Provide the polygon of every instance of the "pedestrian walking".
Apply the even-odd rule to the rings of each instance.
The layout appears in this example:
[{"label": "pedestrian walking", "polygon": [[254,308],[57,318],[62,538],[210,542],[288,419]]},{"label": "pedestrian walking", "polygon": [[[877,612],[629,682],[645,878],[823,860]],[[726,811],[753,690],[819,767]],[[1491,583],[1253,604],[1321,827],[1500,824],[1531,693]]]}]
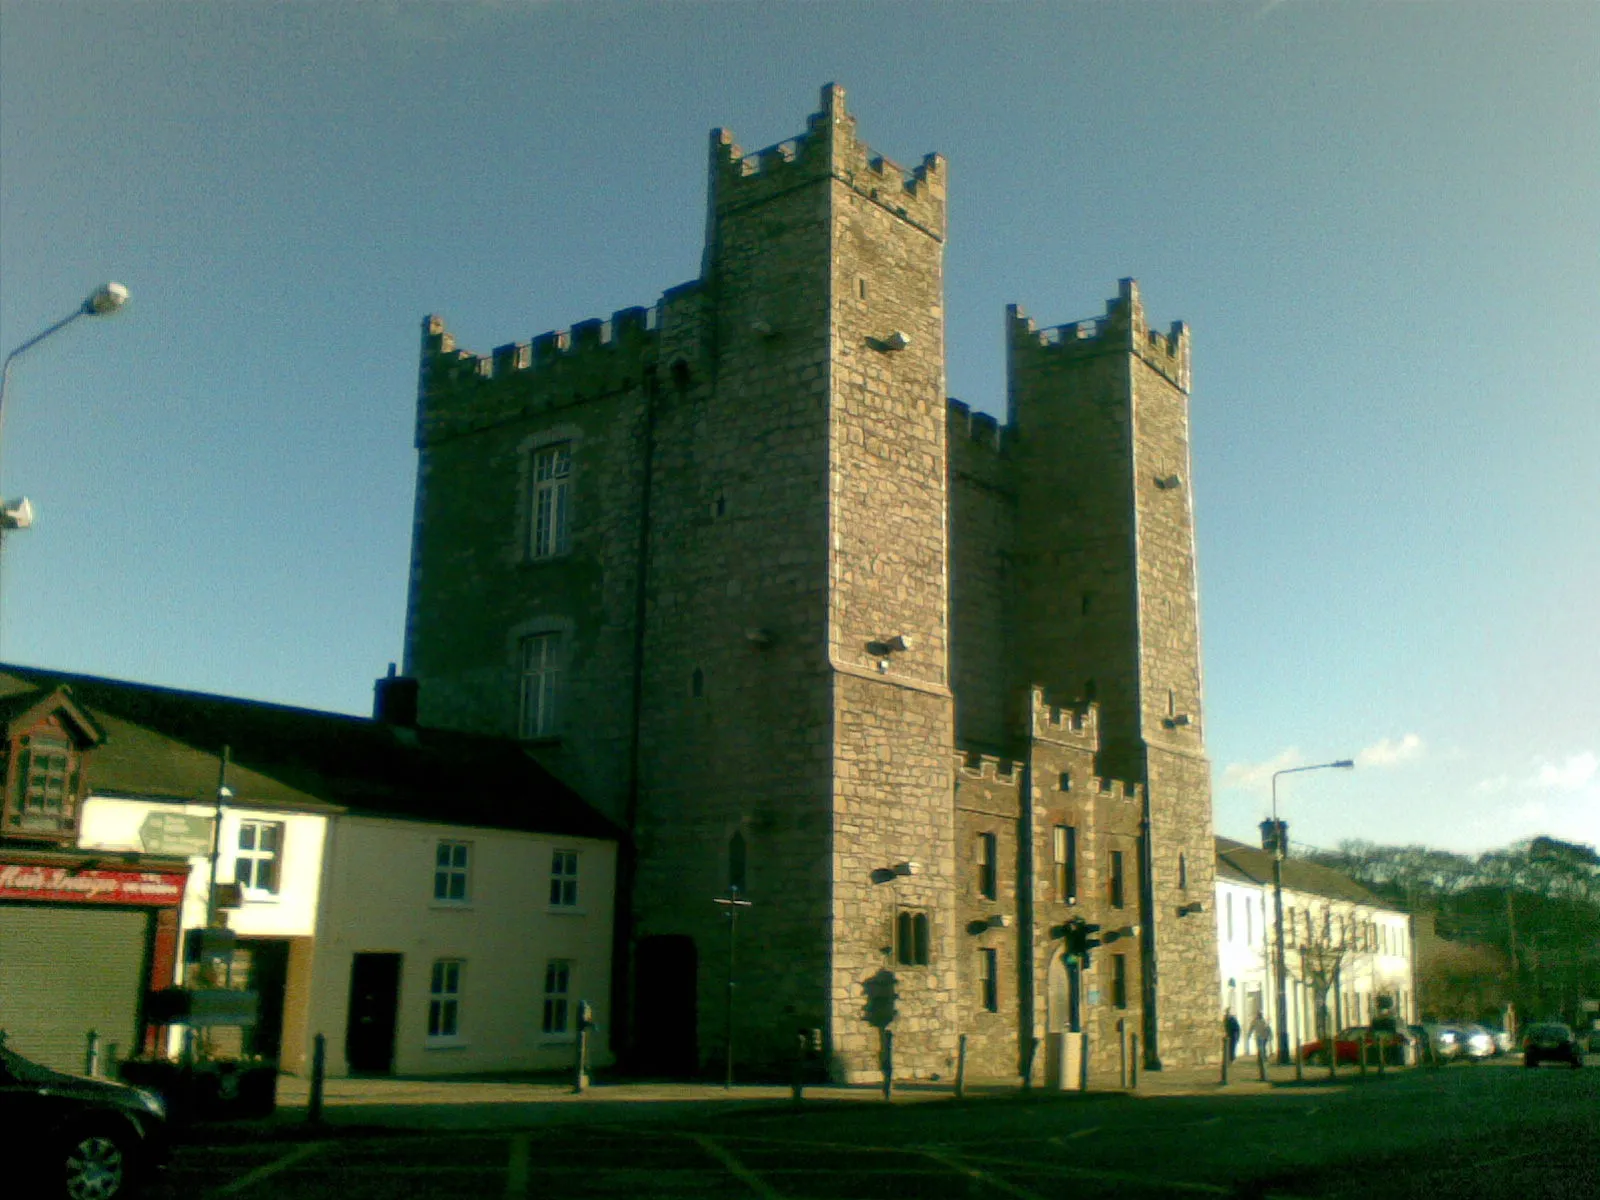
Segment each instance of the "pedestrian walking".
[{"label": "pedestrian walking", "polygon": [[1227,1042],[1227,1055],[1230,1062],[1236,1059],[1238,1046],[1242,1030],[1240,1023],[1230,1008],[1225,1011],[1224,1022],[1224,1029]]},{"label": "pedestrian walking", "polygon": [[1256,1052],[1259,1057],[1265,1058],[1268,1053],[1272,1035],[1271,1027],[1265,1019],[1263,1015],[1258,1013],[1251,1025],[1249,1033],[1256,1045]]}]

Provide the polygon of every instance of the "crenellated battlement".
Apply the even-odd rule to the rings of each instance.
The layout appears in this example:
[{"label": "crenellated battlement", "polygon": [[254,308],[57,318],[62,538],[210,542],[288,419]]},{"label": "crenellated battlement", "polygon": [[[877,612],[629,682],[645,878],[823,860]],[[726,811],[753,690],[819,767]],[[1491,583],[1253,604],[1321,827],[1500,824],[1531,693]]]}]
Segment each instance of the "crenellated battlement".
[{"label": "crenellated battlement", "polygon": [[1036,739],[1068,744],[1092,752],[1099,750],[1099,707],[1096,703],[1080,700],[1065,704],[1053,702],[1042,687],[1034,686],[1030,691],[1030,711],[1032,736]]},{"label": "crenellated battlement", "polygon": [[485,356],[459,347],[440,316],[430,315],[423,322],[417,437],[419,447],[435,438],[491,425],[514,416],[636,385],[658,355],[661,307],[620,309],[608,319],[594,318],[539,335],[526,342],[501,345]]},{"label": "crenellated battlement", "polygon": [[1186,392],[1190,384],[1190,333],[1184,322],[1174,322],[1166,333],[1150,328],[1146,322],[1137,282],[1129,277],[1120,281],[1118,296],[1107,302],[1105,316],[1039,329],[1017,304],[1007,306],[1008,341],[1017,360],[1028,354],[1061,357],[1086,356],[1112,351],[1137,353],[1148,364]]},{"label": "crenellated battlement", "polygon": [[1013,759],[1000,757],[976,751],[966,751],[958,749],[954,753],[956,768],[960,774],[969,778],[1003,784],[1007,786],[1016,786],[1020,780],[1019,763]]},{"label": "crenellated battlement", "polygon": [[942,241],[945,230],[945,161],[939,154],[927,154],[919,165],[908,170],[857,140],[855,119],[845,109],[845,90],[832,82],[821,89],[821,110],[808,118],[806,132],[750,154],[743,151],[726,128],[713,129],[710,139],[711,200],[713,212],[719,214],[765,200],[800,185],[832,177]]},{"label": "crenellated battlement", "polygon": [[974,444],[977,448],[998,454],[1004,451],[1008,437],[1007,428],[992,415],[973,411],[969,405],[955,398],[947,398],[948,433],[951,440],[963,439]]},{"label": "crenellated battlement", "polygon": [[1125,781],[1094,776],[1088,779],[1087,786],[1100,799],[1115,802],[1124,802],[1142,805],[1144,790],[1142,785]]},{"label": "crenellated battlement", "polygon": [[546,369],[561,361],[570,361],[590,353],[640,347],[654,337],[660,321],[657,307],[633,307],[615,312],[610,319],[590,318],[565,329],[545,332],[523,343],[510,343],[496,348],[485,356],[458,347],[439,316],[431,315],[424,320],[424,358],[433,355],[435,372],[442,368],[445,379],[500,379],[516,372]]}]

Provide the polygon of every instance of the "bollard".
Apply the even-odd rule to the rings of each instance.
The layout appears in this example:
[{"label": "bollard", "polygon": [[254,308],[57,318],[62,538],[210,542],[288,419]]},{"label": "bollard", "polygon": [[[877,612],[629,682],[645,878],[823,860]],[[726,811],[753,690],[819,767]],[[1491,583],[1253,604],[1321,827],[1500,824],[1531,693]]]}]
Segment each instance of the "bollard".
[{"label": "bollard", "polygon": [[87,1033],[84,1074],[91,1077],[98,1077],[100,1073],[101,1060],[100,1037],[96,1031],[92,1030]]},{"label": "bollard", "polygon": [[1378,1053],[1377,1056],[1377,1072],[1381,1078],[1385,1073],[1385,1061],[1387,1046],[1387,1040],[1385,1036],[1380,1034],[1377,1040]]},{"label": "bollard", "polygon": [[1267,1056],[1267,1050],[1263,1039],[1258,1038],[1257,1047],[1258,1077],[1261,1082],[1266,1082],[1268,1077],[1266,1064]]},{"label": "bollard", "polygon": [[1331,1032],[1324,1041],[1325,1050],[1327,1054],[1328,1074],[1330,1080],[1337,1078],[1337,1039]]},{"label": "bollard", "polygon": [[1294,1057],[1295,1076],[1296,1082],[1303,1082],[1304,1078],[1304,1046],[1297,1040]]},{"label": "bollard", "polygon": [[1367,1073],[1368,1039],[1364,1033],[1357,1037],[1358,1055],[1358,1076],[1364,1078]]},{"label": "bollard", "polygon": [[1231,1039],[1225,1032],[1222,1037],[1222,1050],[1220,1080],[1220,1086],[1227,1086],[1229,1081],[1229,1055],[1231,1047]]},{"label": "bollard", "polygon": [[793,1105],[798,1108],[803,1100],[805,1058],[809,1038],[805,1031],[797,1033],[796,1039],[791,1088]]},{"label": "bollard", "polygon": [[309,1123],[316,1124],[321,1122],[323,1114],[323,1101],[325,1070],[326,1038],[321,1032],[314,1036],[313,1048],[312,1069],[307,1117]]},{"label": "bollard", "polygon": [[1139,1072],[1139,1036],[1136,1032],[1130,1036],[1130,1052],[1129,1056],[1130,1072],[1130,1087],[1137,1091]]},{"label": "bollard", "polygon": [[955,1099],[959,1101],[964,1100],[965,1086],[966,1063],[968,1044],[968,1035],[964,1033],[958,1036],[958,1050],[955,1089]]},{"label": "bollard", "polygon": [[882,1044],[881,1053],[881,1063],[883,1075],[882,1089],[884,1099],[888,1101],[892,1100],[893,1090],[893,1029],[883,1028],[881,1035]]}]

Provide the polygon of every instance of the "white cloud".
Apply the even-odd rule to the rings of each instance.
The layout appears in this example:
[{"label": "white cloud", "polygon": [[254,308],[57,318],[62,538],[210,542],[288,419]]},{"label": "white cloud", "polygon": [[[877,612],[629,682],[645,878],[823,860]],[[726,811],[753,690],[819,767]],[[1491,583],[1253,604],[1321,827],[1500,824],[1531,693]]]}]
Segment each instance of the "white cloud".
[{"label": "white cloud", "polygon": [[1502,774],[1483,779],[1472,785],[1471,792],[1477,795],[1492,795],[1504,792],[1512,784],[1509,775]]},{"label": "white cloud", "polygon": [[1385,738],[1356,752],[1355,761],[1359,767],[1384,767],[1419,758],[1424,750],[1424,744],[1420,736],[1414,733],[1407,733],[1398,740]]},{"label": "white cloud", "polygon": [[1274,772],[1296,765],[1301,761],[1302,755],[1297,747],[1289,747],[1267,761],[1256,763],[1230,763],[1224,768],[1218,785],[1223,788],[1234,788],[1244,791],[1264,794],[1270,791],[1271,778]]},{"label": "white cloud", "polygon": [[1600,776],[1600,758],[1591,750],[1570,755],[1560,764],[1542,762],[1528,783],[1534,786],[1564,792],[1579,791]]}]

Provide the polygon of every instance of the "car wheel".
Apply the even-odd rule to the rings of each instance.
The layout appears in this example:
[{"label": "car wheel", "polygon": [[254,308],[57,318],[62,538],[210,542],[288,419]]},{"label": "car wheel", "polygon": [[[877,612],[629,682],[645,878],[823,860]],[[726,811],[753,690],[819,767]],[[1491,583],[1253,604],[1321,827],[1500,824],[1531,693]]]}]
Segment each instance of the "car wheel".
[{"label": "car wheel", "polygon": [[1537,1061],[1530,1057],[1525,1057],[1523,1065],[1527,1068],[1535,1068],[1537,1065]]},{"label": "car wheel", "polygon": [[130,1158],[120,1138],[107,1132],[97,1131],[78,1135],[68,1143],[64,1161],[63,1194],[69,1200],[115,1200],[128,1194],[131,1170]]}]

